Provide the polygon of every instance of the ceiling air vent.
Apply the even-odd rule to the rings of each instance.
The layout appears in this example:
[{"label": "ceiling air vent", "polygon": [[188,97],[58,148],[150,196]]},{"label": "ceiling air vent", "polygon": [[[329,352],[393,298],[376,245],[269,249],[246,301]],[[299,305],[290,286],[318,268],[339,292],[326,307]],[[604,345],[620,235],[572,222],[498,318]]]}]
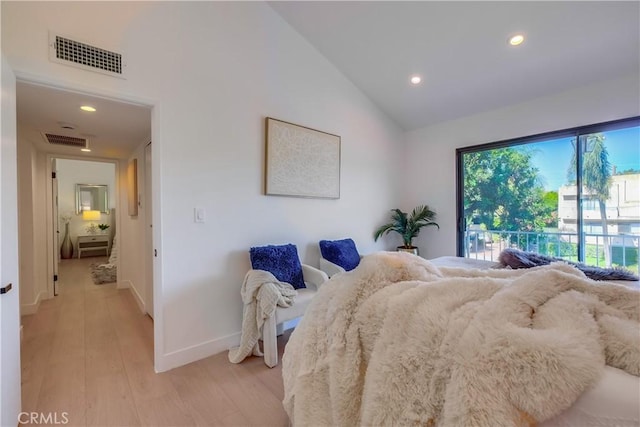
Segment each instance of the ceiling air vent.
[{"label": "ceiling air vent", "polygon": [[85,148],[87,147],[87,139],[68,136],[59,135],[48,133],[43,133],[44,137],[49,144],[66,146],[70,147]]},{"label": "ceiling air vent", "polygon": [[50,33],[49,47],[51,60],[60,63],[113,76],[124,78],[123,71],[124,63],[122,54],[97,47],[56,34]]}]

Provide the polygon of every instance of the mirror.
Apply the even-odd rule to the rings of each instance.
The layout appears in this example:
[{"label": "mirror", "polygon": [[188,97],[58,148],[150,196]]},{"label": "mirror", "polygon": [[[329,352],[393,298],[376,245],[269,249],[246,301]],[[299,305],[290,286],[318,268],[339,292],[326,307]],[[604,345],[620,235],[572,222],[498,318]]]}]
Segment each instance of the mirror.
[{"label": "mirror", "polygon": [[80,214],[85,210],[97,210],[103,213],[109,213],[108,185],[76,184],[76,213]]}]

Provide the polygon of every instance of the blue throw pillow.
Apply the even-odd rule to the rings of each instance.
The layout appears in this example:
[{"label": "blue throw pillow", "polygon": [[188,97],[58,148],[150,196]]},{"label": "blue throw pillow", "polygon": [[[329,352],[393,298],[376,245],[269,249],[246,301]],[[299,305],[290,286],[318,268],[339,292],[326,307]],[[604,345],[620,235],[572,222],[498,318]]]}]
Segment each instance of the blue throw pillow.
[{"label": "blue throw pillow", "polygon": [[319,243],[321,253],[323,258],[343,268],[347,271],[352,270],[358,266],[360,261],[360,257],[356,247],[355,242],[349,238],[347,239],[330,241],[328,240],[321,240]]},{"label": "blue throw pillow", "polygon": [[298,257],[296,245],[290,244],[285,245],[271,245],[259,247],[250,247],[250,256],[252,268],[262,270],[268,271],[274,275],[279,281],[290,283],[295,289],[305,288],[301,264]]}]

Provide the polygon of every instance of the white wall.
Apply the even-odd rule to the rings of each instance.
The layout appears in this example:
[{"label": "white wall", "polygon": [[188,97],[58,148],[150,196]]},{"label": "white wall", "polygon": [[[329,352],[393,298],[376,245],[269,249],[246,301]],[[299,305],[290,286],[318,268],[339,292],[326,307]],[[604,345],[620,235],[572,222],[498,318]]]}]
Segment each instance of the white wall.
[{"label": "white wall", "polygon": [[127,169],[129,160],[137,159],[137,165],[138,193],[135,200],[144,200],[144,148],[149,140],[145,139],[129,158],[121,161],[119,168],[120,204],[122,208],[120,214],[120,222],[118,234],[119,244],[125,256],[118,256],[118,264],[119,284],[130,288],[142,311],[145,311],[147,304],[145,256],[145,210],[147,206],[140,204],[137,216],[128,216],[128,195],[129,191]]},{"label": "white wall", "polygon": [[19,257],[17,207],[17,152],[16,143],[17,139],[16,120],[16,79],[5,57],[0,55],[0,91],[2,95],[0,99],[0,183],[0,234],[2,238],[0,244],[0,285],[5,288],[10,282],[14,287],[0,299],[0,389],[0,426],[15,425],[21,406],[20,382],[21,378],[20,343],[20,302],[19,298],[20,288],[18,259]]},{"label": "white wall", "polygon": [[640,115],[640,78],[637,74],[615,80],[592,85],[505,108],[423,128],[406,134],[406,190],[403,203],[408,207],[427,202],[437,213],[440,230],[431,228],[421,233],[416,241],[424,257],[432,257],[456,254],[456,181],[455,148],[475,145],[531,135]]},{"label": "white wall", "polygon": [[17,157],[18,211],[19,245],[19,269],[21,286],[20,299],[22,315],[34,313],[37,308],[39,299],[36,294],[35,285],[35,264],[34,256],[35,248],[34,236],[35,232],[34,227],[33,184],[33,160],[37,154],[35,149],[29,141],[23,144],[17,144]]},{"label": "white wall", "polygon": [[[101,2],[2,2],[2,49],[19,77],[51,81],[59,85],[122,98],[153,100],[154,242],[159,253],[154,268],[155,282],[156,368],[163,370],[225,349],[238,342],[242,313],[239,289],[249,264],[248,249],[253,245],[296,243],[302,262],[317,265],[319,239],[352,236],[363,253],[384,247],[383,243],[374,244],[371,231],[387,218],[388,211],[400,203],[402,132],[355,87],[266,4],[259,2],[129,2],[123,3]],[[262,196],[264,153],[264,117],[270,116],[342,136],[341,196],[339,200],[300,199]],[[47,31],[51,29],[105,48],[124,52],[127,59],[127,79],[117,79],[47,61]],[[193,223],[193,208],[206,208],[207,223]]]},{"label": "white wall", "polygon": [[22,315],[35,313],[41,300],[47,298],[47,245],[46,216],[42,213],[47,209],[45,201],[45,186],[48,182],[45,175],[45,157],[42,153],[38,153],[31,142],[22,138],[18,128],[17,159],[18,193],[19,260],[21,289],[20,295],[21,311]]},{"label": "white wall", "polygon": [[[56,175],[58,183],[58,209],[59,215],[69,214],[72,218],[69,227],[70,235],[74,248],[74,257],[77,257],[77,236],[87,234],[86,228],[89,222],[83,220],[81,215],[76,214],[76,184],[108,185],[109,210],[118,208],[116,193],[116,176],[114,163],[78,160],[59,158],[56,162]],[[101,213],[100,220],[94,223],[115,224],[115,218],[110,214]],[[60,245],[64,236],[65,229],[64,224],[60,221]]]}]

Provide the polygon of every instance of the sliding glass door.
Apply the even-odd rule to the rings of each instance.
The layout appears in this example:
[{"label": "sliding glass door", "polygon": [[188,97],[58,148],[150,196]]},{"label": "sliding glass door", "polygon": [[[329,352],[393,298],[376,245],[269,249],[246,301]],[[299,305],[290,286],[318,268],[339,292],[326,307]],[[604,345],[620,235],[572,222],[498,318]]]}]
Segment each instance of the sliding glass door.
[{"label": "sliding glass door", "polygon": [[581,240],[584,254],[581,260],[589,265],[604,266],[621,266],[630,267],[638,272],[638,241],[640,237],[640,128],[636,126],[627,128],[585,134],[580,137],[581,141],[580,147],[582,151],[580,172],[581,184]]},{"label": "sliding glass door", "polygon": [[461,149],[457,150],[458,176],[458,255],[487,260],[497,260],[499,253],[506,248],[514,248],[598,266],[623,266],[637,272],[640,232],[640,121],[636,118]]}]

